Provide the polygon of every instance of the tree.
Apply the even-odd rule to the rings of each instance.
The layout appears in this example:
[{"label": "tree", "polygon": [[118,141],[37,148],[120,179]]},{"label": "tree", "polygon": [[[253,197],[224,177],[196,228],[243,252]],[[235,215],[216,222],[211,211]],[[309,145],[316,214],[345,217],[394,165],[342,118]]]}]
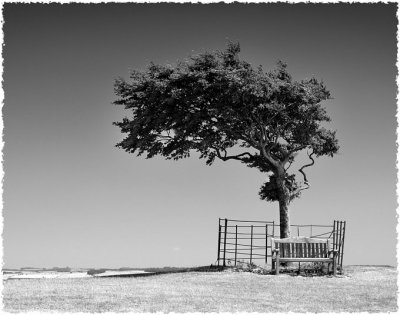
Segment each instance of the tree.
[{"label": "tree", "polygon": [[[117,146],[130,153],[145,154],[148,159],[157,155],[176,160],[189,157],[192,152],[198,152],[208,165],[212,165],[216,158],[223,161],[235,160],[267,174],[268,178],[259,191],[260,198],[267,201],[278,201],[280,214],[280,234],[281,238],[290,236],[289,202],[299,196],[302,190],[309,188],[309,183],[304,169],[314,164],[316,156],[333,156],[338,150],[339,146],[334,132],[324,128],[322,124],[331,121],[321,102],[330,98],[330,94],[323,83],[314,78],[300,81],[293,80],[284,62],[278,62],[275,70],[265,73],[260,65],[256,70],[247,62],[239,58],[240,44],[229,43],[225,51],[207,52],[193,56],[175,66],[150,64],[145,71],[132,71],[129,82],[118,78],[115,83],[115,92],[118,97],[114,104],[123,106],[132,113],[131,119],[126,117],[119,122],[114,122],[127,136]],[[310,162],[304,165],[298,170],[302,180],[296,180],[296,176],[288,172],[299,151],[306,151]]]}]

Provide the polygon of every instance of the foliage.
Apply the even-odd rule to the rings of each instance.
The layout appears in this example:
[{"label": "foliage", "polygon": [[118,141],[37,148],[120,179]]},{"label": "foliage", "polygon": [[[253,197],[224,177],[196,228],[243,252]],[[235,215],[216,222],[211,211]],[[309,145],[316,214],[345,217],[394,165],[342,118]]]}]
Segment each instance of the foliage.
[{"label": "foliage", "polygon": [[228,263],[228,268],[232,270],[238,272],[248,272],[265,275],[270,273],[269,272],[269,271],[264,268],[261,267],[252,262],[250,263],[246,263],[248,262],[238,260],[234,265],[233,262],[229,260]]},{"label": "foliage", "polygon": [[[253,68],[251,64],[239,58],[240,44],[230,43],[225,51],[207,52],[193,56],[175,66],[150,64],[145,71],[132,71],[129,82],[119,78],[115,83],[115,92],[118,97],[114,104],[124,106],[132,115],[114,123],[127,135],[117,146],[130,153],[145,154],[148,159],[157,155],[176,160],[189,157],[192,151],[198,152],[208,165],[213,164],[216,158],[224,161],[237,160],[249,167],[255,168],[269,175],[269,180],[260,188],[260,197],[268,201],[276,201],[284,194],[289,194],[290,200],[299,196],[301,190],[308,187],[308,182],[303,169],[314,164],[313,156],[333,156],[339,149],[334,132],[324,128],[323,123],[331,121],[321,103],[331,97],[323,83],[314,78],[299,81],[295,81],[287,70],[287,65],[279,61],[275,70],[266,72],[261,67]],[[303,150],[307,150],[312,163],[304,166],[300,171],[304,179],[302,183],[296,181],[294,174],[286,173],[297,153]]]},{"label": "foliage", "polygon": [[328,265],[327,263],[319,262],[303,262],[299,263],[292,263],[287,266],[281,266],[280,271],[280,273],[285,274],[289,274],[297,276],[297,275],[306,276],[325,276],[332,277],[332,276],[328,269]]}]

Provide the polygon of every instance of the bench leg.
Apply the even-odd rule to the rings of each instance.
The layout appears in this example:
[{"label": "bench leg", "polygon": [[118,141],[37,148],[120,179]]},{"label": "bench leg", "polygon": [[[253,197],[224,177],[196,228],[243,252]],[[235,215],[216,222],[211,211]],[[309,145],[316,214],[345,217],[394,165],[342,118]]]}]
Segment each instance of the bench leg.
[{"label": "bench leg", "polygon": [[280,267],[279,258],[280,258],[279,255],[280,257],[279,252],[276,256],[275,269],[275,274],[278,275],[279,273],[279,265]]}]

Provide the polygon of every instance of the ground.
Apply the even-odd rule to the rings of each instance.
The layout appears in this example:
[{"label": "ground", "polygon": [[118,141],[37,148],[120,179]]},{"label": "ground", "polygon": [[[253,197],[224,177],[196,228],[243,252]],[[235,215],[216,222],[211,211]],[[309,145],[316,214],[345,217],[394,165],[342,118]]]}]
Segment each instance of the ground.
[{"label": "ground", "polygon": [[4,281],[3,300],[5,310],[10,312],[31,311],[94,312],[209,312],[347,312],[397,312],[397,272],[395,267],[375,266],[345,266],[343,275],[336,277],[329,276],[307,277],[284,274],[278,276],[272,275],[262,275],[253,273],[225,271],[221,272],[191,272],[164,274],[138,278],[98,278],[64,279],[15,279]]}]

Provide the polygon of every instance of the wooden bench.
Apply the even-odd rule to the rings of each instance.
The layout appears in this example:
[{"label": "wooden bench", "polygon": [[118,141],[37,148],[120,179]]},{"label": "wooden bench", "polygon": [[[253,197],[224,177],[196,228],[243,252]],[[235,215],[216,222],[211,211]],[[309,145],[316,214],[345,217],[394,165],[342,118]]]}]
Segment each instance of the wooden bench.
[{"label": "wooden bench", "polygon": [[337,262],[336,255],[337,257],[337,250],[331,250],[330,240],[324,239],[301,237],[295,237],[291,238],[287,238],[281,239],[271,238],[272,258],[272,268],[275,269],[275,274],[279,274],[279,268],[280,262],[328,262],[328,270],[331,265],[333,265],[333,275],[336,276]]}]

